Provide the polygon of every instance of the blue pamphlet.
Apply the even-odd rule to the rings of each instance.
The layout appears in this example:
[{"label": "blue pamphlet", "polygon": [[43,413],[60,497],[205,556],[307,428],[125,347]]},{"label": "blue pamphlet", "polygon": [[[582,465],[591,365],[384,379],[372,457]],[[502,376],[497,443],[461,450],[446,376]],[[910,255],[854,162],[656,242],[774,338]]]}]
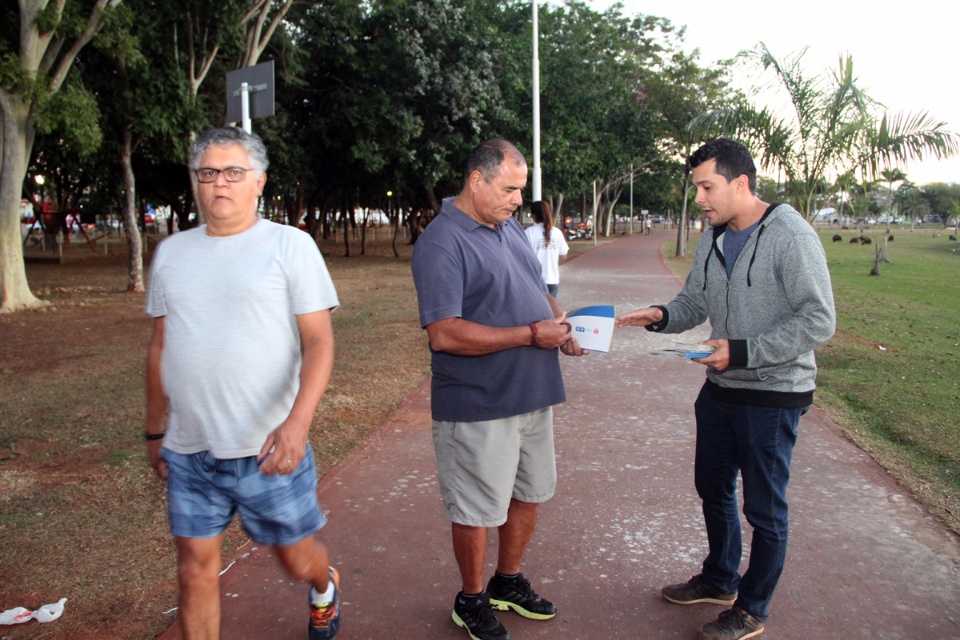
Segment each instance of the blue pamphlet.
[{"label": "blue pamphlet", "polygon": [[604,353],[609,352],[614,327],[615,313],[613,305],[598,305],[579,308],[571,312],[566,316],[566,320],[571,326],[571,333],[582,349]]},{"label": "blue pamphlet", "polygon": [[714,346],[696,343],[676,342],[672,348],[650,350],[649,353],[653,355],[675,355],[686,358],[693,359],[705,358],[712,354],[715,350]]}]

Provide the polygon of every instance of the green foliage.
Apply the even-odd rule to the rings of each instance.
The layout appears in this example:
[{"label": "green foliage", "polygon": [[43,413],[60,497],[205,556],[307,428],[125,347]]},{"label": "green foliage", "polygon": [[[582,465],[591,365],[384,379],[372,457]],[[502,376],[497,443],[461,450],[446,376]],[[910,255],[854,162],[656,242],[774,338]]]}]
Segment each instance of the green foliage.
[{"label": "green foliage", "polygon": [[657,131],[653,114],[640,96],[638,81],[643,69],[652,63],[663,50],[662,34],[673,32],[669,21],[653,17],[627,18],[616,8],[600,15],[579,1],[541,11],[541,95],[542,151],[545,193],[579,194],[590,191],[592,180],[604,179],[627,171],[631,164],[644,164],[657,155],[654,147]]},{"label": "green foliage", "polygon": [[948,214],[956,203],[960,203],[960,184],[952,183],[933,183],[922,186],[920,190],[920,195],[926,202],[931,213],[937,213],[943,215]]},{"label": "green foliage", "polygon": [[53,32],[61,23],[61,7],[60,3],[49,3],[41,9],[36,18],[35,23],[38,30],[42,35]]},{"label": "green foliage", "polygon": [[0,54],[0,87],[9,92],[20,92],[27,88],[30,84],[30,78],[17,56],[11,53]]},{"label": "green foliage", "polygon": [[105,13],[103,25],[93,42],[94,47],[108,56],[125,62],[129,67],[141,69],[147,66],[148,61],[142,52],[140,45],[140,36],[142,32],[142,25],[138,23],[138,18],[142,20],[143,16],[138,16],[128,1]]},{"label": "green foliage", "polygon": [[879,173],[881,166],[890,166],[929,156],[943,158],[957,154],[959,137],[927,113],[890,115],[878,112],[883,108],[861,89],[854,74],[852,56],[842,56],[834,73],[821,76],[809,76],[800,64],[805,51],[779,59],[762,42],[756,50],[743,54],[769,77],[773,96],[785,99],[789,107],[782,109],[745,104],[714,110],[696,119],[697,127],[717,128],[726,134],[740,136],[754,149],[760,168],[783,172],[789,201],[811,221],[819,207],[825,178],[829,173],[844,174],[857,170],[871,177]]},{"label": "green foliage", "polygon": [[79,83],[70,82],[46,101],[43,109],[36,115],[35,126],[38,133],[47,134],[58,130],[61,139],[74,146],[82,156],[91,153],[99,147],[103,137],[99,124],[99,111],[96,98]]}]

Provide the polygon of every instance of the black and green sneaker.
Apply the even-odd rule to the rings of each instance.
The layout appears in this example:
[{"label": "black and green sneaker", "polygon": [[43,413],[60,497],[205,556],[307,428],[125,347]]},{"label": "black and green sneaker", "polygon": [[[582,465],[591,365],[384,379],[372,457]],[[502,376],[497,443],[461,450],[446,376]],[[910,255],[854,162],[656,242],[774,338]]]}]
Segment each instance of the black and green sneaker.
[{"label": "black and green sneaker", "polygon": [[455,599],[452,616],[455,623],[459,626],[465,628],[473,640],[511,640],[510,635],[497,618],[492,608],[488,593],[484,592],[478,597],[474,596],[464,598],[461,591]]},{"label": "black and green sneaker", "polygon": [[532,588],[530,583],[521,573],[512,579],[497,575],[491,578],[487,586],[491,604],[493,608],[504,611],[511,609],[522,616],[533,620],[544,620],[552,618],[558,613],[554,604],[538,595]]}]

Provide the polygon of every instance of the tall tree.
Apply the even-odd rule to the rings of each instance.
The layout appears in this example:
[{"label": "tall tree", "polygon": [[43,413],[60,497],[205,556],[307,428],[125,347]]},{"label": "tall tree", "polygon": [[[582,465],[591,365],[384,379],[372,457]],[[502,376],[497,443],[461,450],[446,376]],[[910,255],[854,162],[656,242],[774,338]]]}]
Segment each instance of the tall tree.
[{"label": "tall tree", "polygon": [[772,86],[790,107],[783,109],[749,104],[712,111],[696,120],[699,126],[717,126],[726,134],[742,136],[757,153],[760,168],[776,171],[782,169],[786,177],[787,194],[795,207],[811,222],[817,211],[817,197],[825,177],[830,173],[840,174],[852,169],[862,169],[875,176],[881,165],[891,165],[932,156],[938,159],[955,155],[960,147],[960,138],[927,113],[887,115],[877,115],[882,106],[860,88],[854,75],[852,55],[841,56],[837,69],[831,74],[811,76],[804,71],[801,61],[807,49],[780,59],[761,42],[757,50],[745,54],[773,77]]},{"label": "tall tree", "polygon": [[564,6],[544,9],[541,13],[541,120],[544,193],[553,195],[555,215],[561,216],[564,195],[592,194],[595,180],[601,193],[617,194],[616,186],[633,164],[637,168],[657,157],[653,115],[640,96],[638,83],[642,69],[652,64],[663,49],[662,36],[673,29],[668,20],[650,16],[626,17],[616,5],[602,14],[592,10],[584,2],[568,2]]},{"label": "tall tree", "polygon": [[78,54],[95,36],[103,24],[106,12],[119,4],[121,0],[97,0],[93,2],[77,0],[60,0],[52,4],[45,0],[20,0],[17,10],[5,2],[0,12],[3,24],[19,26],[19,30],[4,29],[0,38],[0,118],[2,122],[2,157],[0,168],[0,313],[41,305],[41,301],[32,294],[27,283],[21,244],[19,210],[22,188],[36,133],[35,122],[38,114],[63,85]]},{"label": "tall tree", "polygon": [[939,216],[939,221],[944,228],[947,226],[951,213],[960,202],[960,184],[954,183],[946,183],[939,182],[923,185],[920,190],[921,195],[928,204],[930,212]]},{"label": "tall tree", "polygon": [[[128,0],[117,9],[95,44],[84,51],[77,65],[84,69],[86,82],[98,96],[101,112],[105,116],[102,125],[106,139],[96,160],[98,178],[89,190],[98,192],[101,202],[110,202],[112,209],[119,210],[127,247],[128,292],[144,293],[143,243],[147,239],[140,232],[142,217],[137,215],[137,193],[133,157],[145,134],[163,129],[175,111],[165,91],[158,89],[157,74],[164,67],[148,65],[140,43],[154,39],[158,35],[152,30],[159,8],[148,0]],[[156,107],[161,101],[166,109]]]},{"label": "tall tree", "polygon": [[890,224],[894,218],[894,211],[893,207],[894,199],[894,194],[893,183],[905,181],[907,176],[898,168],[893,168],[886,168],[881,171],[880,176],[888,183],[888,190],[887,213],[885,217],[886,230],[888,234],[890,230]]},{"label": "tall tree", "polygon": [[688,54],[680,50],[675,50],[660,63],[646,72],[641,84],[644,99],[657,114],[660,127],[659,134],[662,145],[672,159],[679,160],[678,174],[682,176],[682,202],[676,249],[676,256],[685,255],[690,170],[685,160],[692,152],[711,133],[703,128],[692,127],[693,120],[713,109],[725,108],[733,105],[743,97],[731,88],[729,82],[729,62],[723,62],[711,67],[701,67],[698,51]]},{"label": "tall tree", "polygon": [[243,27],[245,44],[243,56],[236,68],[242,68],[256,65],[274,34],[294,4],[294,0],[281,0],[277,2],[270,0],[250,0],[247,11],[241,19]]},{"label": "tall tree", "polygon": [[917,186],[909,180],[903,180],[894,195],[894,201],[897,206],[901,216],[910,219],[911,232],[915,227],[916,223],[925,215],[928,209],[927,204],[923,199]]}]

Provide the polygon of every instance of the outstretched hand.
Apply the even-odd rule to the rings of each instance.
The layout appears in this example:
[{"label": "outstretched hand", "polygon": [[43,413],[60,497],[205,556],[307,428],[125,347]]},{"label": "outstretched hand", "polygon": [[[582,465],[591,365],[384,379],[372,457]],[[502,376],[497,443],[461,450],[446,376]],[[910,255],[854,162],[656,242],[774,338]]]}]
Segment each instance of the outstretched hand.
[{"label": "outstretched hand", "polygon": [[618,317],[615,321],[615,327],[619,328],[630,326],[644,327],[661,322],[663,318],[663,311],[657,307],[649,307],[647,308],[635,310],[624,314]]}]

